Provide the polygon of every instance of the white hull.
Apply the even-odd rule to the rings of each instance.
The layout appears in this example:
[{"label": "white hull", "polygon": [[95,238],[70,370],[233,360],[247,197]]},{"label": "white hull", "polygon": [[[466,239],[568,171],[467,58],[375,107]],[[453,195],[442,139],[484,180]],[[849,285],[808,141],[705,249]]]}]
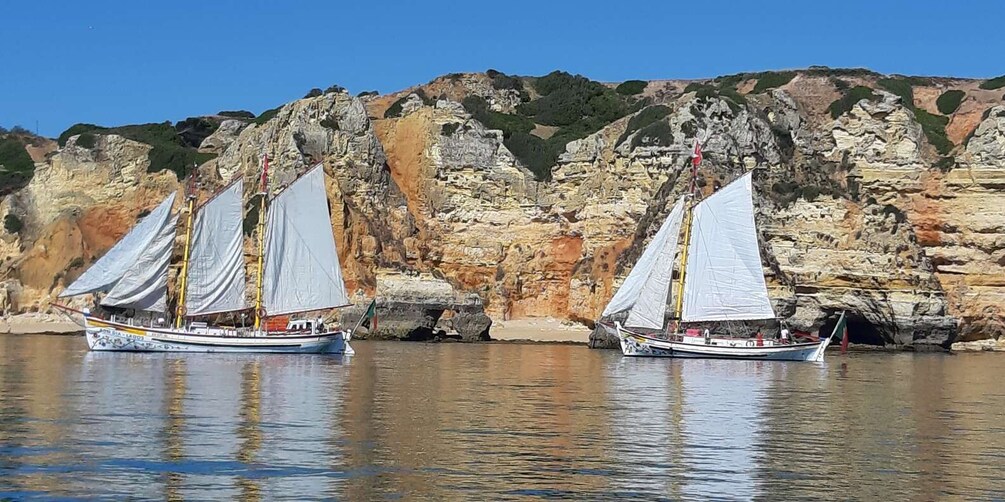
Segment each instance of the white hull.
[{"label": "white hull", "polygon": [[236,334],[205,334],[182,330],[142,327],[102,320],[87,316],[85,320],[85,330],[88,347],[93,351],[166,352],[229,353],[319,353],[352,355],[354,351],[349,344],[350,334],[343,331],[337,331],[318,334],[273,334],[254,336]]},{"label": "white hull", "polygon": [[757,345],[756,341],[715,339],[705,343],[705,338],[685,336],[678,336],[676,340],[661,340],[625,330],[619,323],[614,323],[624,356],[643,357],[706,358],[729,359],[823,362],[825,349],[830,344],[831,336],[818,342],[789,344],[777,344],[770,342],[764,345]]}]

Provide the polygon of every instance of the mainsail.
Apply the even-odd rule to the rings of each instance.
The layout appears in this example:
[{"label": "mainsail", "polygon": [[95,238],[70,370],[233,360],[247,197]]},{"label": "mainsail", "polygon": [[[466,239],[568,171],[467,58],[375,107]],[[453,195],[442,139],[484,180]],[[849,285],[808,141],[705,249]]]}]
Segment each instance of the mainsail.
[{"label": "mainsail", "polygon": [[168,271],[176,232],[177,216],[175,216],[157,233],[150,243],[139,255],[134,263],[101,301],[101,305],[150,311],[166,312],[166,304]]},{"label": "mainsail", "polygon": [[271,316],[304,311],[328,309],[349,303],[343,280],[330,219],[323,169],[320,163],[274,198],[270,205],[267,218],[262,292],[264,309]]},{"label": "mainsail", "polygon": [[170,257],[170,245],[174,238],[174,219],[170,213],[176,194],[171,194],[75,281],[58,296],[67,297],[101,291],[110,292],[101,303],[111,306],[120,306],[145,310],[164,310],[167,280],[167,261]]},{"label": "mainsail", "polygon": [[602,317],[629,310],[625,326],[658,329],[663,328],[674,262],[678,246],[678,239],[684,212],[684,199],[680,197],[673,207],[670,213],[604,311]]},{"label": "mainsail", "polygon": [[243,181],[238,180],[205,204],[197,213],[193,229],[185,297],[186,315],[191,316],[241,310],[245,305],[245,269],[243,249],[242,201]]},{"label": "mainsail", "polygon": [[748,173],[695,206],[686,269],[682,318],[683,322],[769,319],[775,317],[767,291],[761,262],[754,219],[751,174]]}]

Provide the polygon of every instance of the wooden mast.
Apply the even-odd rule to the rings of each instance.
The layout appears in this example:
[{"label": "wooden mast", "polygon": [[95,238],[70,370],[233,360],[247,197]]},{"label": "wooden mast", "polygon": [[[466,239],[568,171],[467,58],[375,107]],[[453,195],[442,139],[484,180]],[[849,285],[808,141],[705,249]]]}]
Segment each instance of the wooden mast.
[{"label": "wooden mast", "polygon": [[684,237],[682,245],[680,271],[677,292],[675,299],[675,304],[674,317],[675,321],[674,332],[679,327],[682,321],[682,316],[684,289],[686,277],[686,270],[691,233],[691,229],[693,218],[693,210],[696,202],[697,180],[697,170],[702,158],[700,143],[696,137],[695,145],[691,160],[692,162],[691,178],[689,188],[689,197],[683,222],[684,228]]},{"label": "wooden mast", "polygon": [[182,327],[184,320],[188,269],[191,244],[191,237],[196,196],[190,182],[188,187],[187,204],[186,232],[182,266],[180,276],[179,297],[176,312],[175,327],[179,329]]},{"label": "wooden mast", "polygon": [[257,228],[258,238],[258,253],[257,287],[255,309],[255,320],[254,329],[259,330],[261,326],[262,318],[263,273],[264,261],[264,234],[266,203],[268,187],[268,157],[267,154],[263,156],[263,171],[261,177],[259,219]]}]

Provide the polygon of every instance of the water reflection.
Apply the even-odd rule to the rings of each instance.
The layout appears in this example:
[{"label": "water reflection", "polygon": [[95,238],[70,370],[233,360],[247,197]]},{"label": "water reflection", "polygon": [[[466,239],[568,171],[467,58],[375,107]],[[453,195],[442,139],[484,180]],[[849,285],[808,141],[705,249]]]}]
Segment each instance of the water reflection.
[{"label": "water reflection", "polygon": [[335,498],[357,500],[401,497],[448,499],[544,497],[603,499],[615,497],[686,499],[735,499],[850,498],[911,500],[1005,497],[995,466],[1005,463],[1004,367],[994,355],[856,354],[832,358],[824,365],[631,359],[574,346],[360,343],[352,361],[322,356],[196,356],[87,353],[77,338],[0,336],[0,498],[63,497],[260,500]]}]

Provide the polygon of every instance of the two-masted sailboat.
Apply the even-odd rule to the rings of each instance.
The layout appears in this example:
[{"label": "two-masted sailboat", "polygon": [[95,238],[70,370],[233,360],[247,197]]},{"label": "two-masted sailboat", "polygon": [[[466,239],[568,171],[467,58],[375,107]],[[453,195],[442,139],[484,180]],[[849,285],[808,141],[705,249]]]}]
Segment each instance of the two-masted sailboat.
[{"label": "two-masted sailboat", "polygon": [[[760,257],[755,224],[751,173],[747,173],[698,203],[697,168],[701,160],[700,146],[696,141],[689,192],[677,200],[666,219],[602,314],[602,318],[623,318],[625,322],[600,322],[606,327],[616,332],[624,355],[633,356],[821,361],[832,337],[804,342],[797,342],[789,338],[787,330],[779,330],[779,337],[765,337],[759,331],[756,337],[713,336],[711,332],[735,327],[735,323],[776,319],[766,287]],[[668,323],[664,318],[671,302],[674,310]],[[834,332],[844,329],[843,313]],[[677,281],[673,281],[676,264]]]},{"label": "two-masted sailboat", "polygon": [[58,296],[65,297],[101,292],[100,304],[113,310],[136,313],[132,318],[114,315],[104,319],[83,309],[87,344],[94,351],[242,352],[313,353],[351,354],[351,332],[329,326],[322,317],[289,320],[290,316],[327,311],[349,305],[330,220],[323,167],[319,163],[271,198],[268,185],[268,157],[263,161],[257,231],[258,261],[253,326],[213,326],[200,319],[240,314],[242,320],[247,314],[243,221],[243,178],[239,178],[197,207],[194,193],[187,197],[185,244],[173,322],[166,322],[169,268],[179,215],[171,215],[176,195],[172,193]]}]

